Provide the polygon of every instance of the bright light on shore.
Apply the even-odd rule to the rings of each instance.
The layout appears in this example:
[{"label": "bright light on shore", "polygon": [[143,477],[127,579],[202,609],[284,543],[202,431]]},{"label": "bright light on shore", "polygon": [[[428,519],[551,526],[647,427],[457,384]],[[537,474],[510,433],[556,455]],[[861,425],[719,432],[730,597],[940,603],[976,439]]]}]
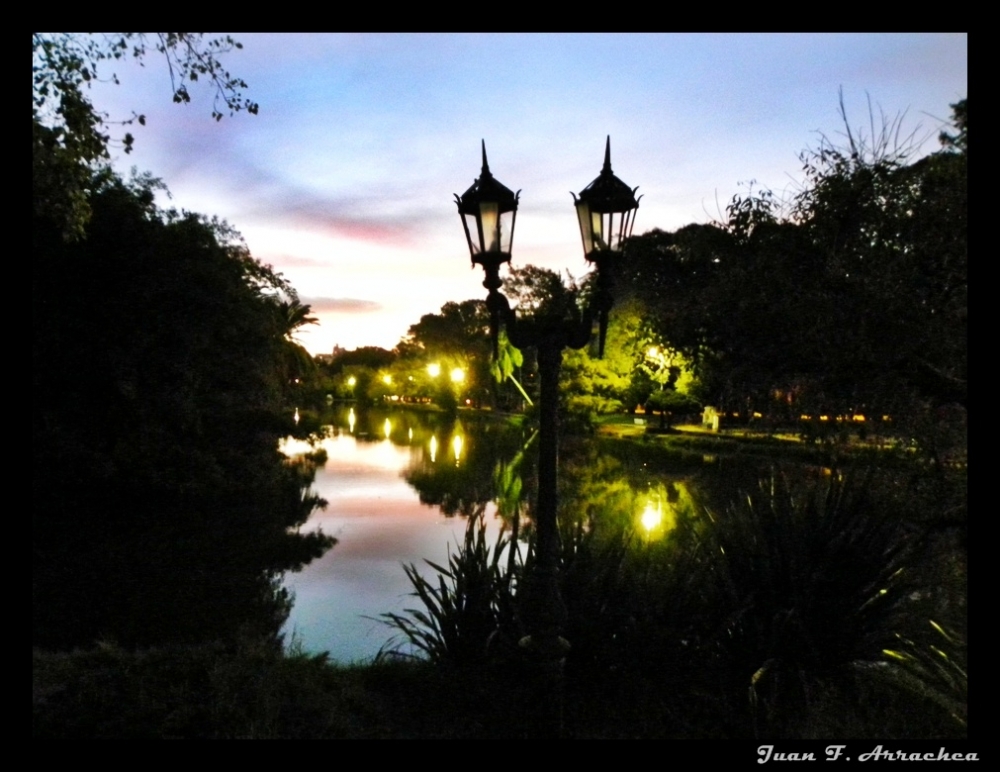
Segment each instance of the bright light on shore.
[{"label": "bright light on shore", "polygon": [[431,377],[436,377],[440,375],[441,369],[440,364],[436,363],[432,363],[427,365],[427,369],[428,373]]},{"label": "bright light on shore", "polygon": [[460,383],[464,381],[465,377],[465,371],[461,368],[454,368],[451,372],[450,376],[452,381],[456,383]]}]

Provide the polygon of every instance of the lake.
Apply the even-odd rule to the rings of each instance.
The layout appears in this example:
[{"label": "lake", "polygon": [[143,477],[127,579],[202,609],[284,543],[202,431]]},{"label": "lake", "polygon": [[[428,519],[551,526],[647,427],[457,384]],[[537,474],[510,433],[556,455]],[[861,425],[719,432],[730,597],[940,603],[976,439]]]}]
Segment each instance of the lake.
[{"label": "lake", "polygon": [[[413,562],[427,577],[435,574],[424,559],[446,565],[449,551],[462,541],[468,516],[484,512],[490,537],[495,540],[504,521],[497,507],[509,514],[515,501],[529,499],[534,488],[535,460],[532,432],[515,428],[503,421],[462,414],[458,417],[405,409],[360,411],[340,406],[325,417],[328,436],[321,442],[328,460],[317,472],[313,489],[329,503],[325,510],[314,512],[303,529],[319,528],[338,539],[338,544],[319,559],[285,578],[285,586],[294,593],[294,605],[283,631],[288,645],[294,642],[310,653],[329,652],[333,659],[344,663],[371,660],[395,632],[378,620],[379,615],[419,606],[402,566]],[[693,513],[715,496],[709,480],[718,480],[719,459],[694,453],[669,453],[618,442],[616,453],[591,440],[564,443],[560,458],[560,505],[586,518],[615,519],[652,539],[668,533],[679,511]],[[752,484],[758,471],[743,464],[727,468],[727,482]],[[306,443],[288,442],[285,449],[290,453],[308,451]]]}]

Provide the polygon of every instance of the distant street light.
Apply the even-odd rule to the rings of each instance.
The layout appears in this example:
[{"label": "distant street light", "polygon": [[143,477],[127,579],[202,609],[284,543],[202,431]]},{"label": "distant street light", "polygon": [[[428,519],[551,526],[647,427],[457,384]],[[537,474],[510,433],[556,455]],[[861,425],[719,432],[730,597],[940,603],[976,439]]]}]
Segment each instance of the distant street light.
[{"label": "distant street light", "polygon": [[551,723],[546,729],[557,734],[561,728],[562,667],[569,644],[561,635],[567,617],[558,586],[559,538],[557,525],[558,385],[563,347],[581,348],[590,340],[595,319],[599,326],[599,351],[603,354],[608,317],[613,301],[612,270],[620,260],[623,243],[631,234],[638,202],[632,190],[613,174],[610,161],[610,140],[608,136],[602,172],[579,195],[573,194],[586,259],[596,266],[596,292],[583,317],[571,320],[554,316],[519,323],[500,287],[499,266],[511,260],[512,242],[519,196],[495,179],[489,169],[483,141],[481,175],[463,195],[455,197],[473,263],[484,267],[494,358],[498,356],[499,331],[502,325],[514,347],[537,347],[540,386],[538,494],[536,512],[536,562],[519,593],[521,615],[528,633],[521,641],[521,647],[533,653],[548,675],[545,698],[556,702],[546,717]]},{"label": "distant street light", "polygon": [[452,369],[450,375],[451,381],[457,384],[462,383],[465,379],[465,373],[463,369],[457,367]]},{"label": "distant street light", "polygon": [[432,363],[427,365],[427,370],[429,375],[436,378],[440,375],[441,369],[440,364],[436,363]]}]

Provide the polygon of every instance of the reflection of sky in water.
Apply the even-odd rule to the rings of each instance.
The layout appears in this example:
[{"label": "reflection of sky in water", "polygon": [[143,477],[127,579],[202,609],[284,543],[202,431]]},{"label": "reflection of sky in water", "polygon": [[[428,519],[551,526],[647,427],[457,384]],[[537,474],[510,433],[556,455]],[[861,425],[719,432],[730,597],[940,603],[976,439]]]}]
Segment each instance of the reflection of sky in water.
[{"label": "reflection of sky in water", "polygon": [[[309,652],[329,651],[334,659],[344,662],[371,658],[394,632],[379,622],[365,618],[414,606],[415,599],[407,595],[413,590],[400,564],[414,562],[429,575],[433,572],[422,560],[446,563],[449,547],[461,542],[466,521],[461,518],[444,518],[437,507],[421,504],[416,491],[401,477],[414,449],[392,445],[389,441],[357,443],[349,434],[324,440],[328,458],[326,466],[317,472],[314,490],[329,502],[325,511],[315,512],[304,528],[319,527],[339,540],[337,545],[320,559],[312,562],[301,572],[287,575],[286,584],[295,594],[295,602],[285,630],[287,643],[293,635]],[[491,506],[488,513],[489,532],[494,538],[499,528]]]}]

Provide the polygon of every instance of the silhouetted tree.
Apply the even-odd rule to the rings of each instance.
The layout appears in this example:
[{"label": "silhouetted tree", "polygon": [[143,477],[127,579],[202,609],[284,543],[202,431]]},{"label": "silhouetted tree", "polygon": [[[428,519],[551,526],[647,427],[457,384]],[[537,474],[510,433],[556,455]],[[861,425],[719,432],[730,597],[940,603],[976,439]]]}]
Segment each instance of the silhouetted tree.
[{"label": "silhouetted tree", "polygon": [[725,223],[687,226],[673,233],[656,231],[631,239],[617,286],[643,303],[656,330],[672,347],[694,360],[711,400],[741,408],[774,401],[775,393],[818,409],[888,412],[915,406],[965,403],[967,306],[967,184],[965,99],[953,106],[955,134],[941,133],[945,149],[911,163],[911,146],[896,142],[899,121],[885,121],[879,135],[868,137],[847,127],[847,146],[841,147],[823,137],[818,147],[802,154],[807,185],[784,206],[764,190],[733,197]]},{"label": "silhouetted tree", "polygon": [[290,603],[277,581],[284,570],[300,567],[334,542],[321,534],[296,531],[320,500],[308,492],[311,465],[287,463],[277,449],[278,439],[295,429],[285,412],[289,387],[283,371],[288,342],[275,309],[274,295],[291,290],[269,267],[259,264],[224,225],[192,214],[160,211],[153,205],[148,180],[127,184],[106,171],[91,181],[88,203],[92,213],[81,240],[65,241],[62,217],[36,213],[32,231],[34,351],[33,372],[33,644],[48,647],[86,646],[103,637],[127,646],[235,638],[240,632],[276,637]]},{"label": "silhouetted tree", "polygon": [[79,238],[89,217],[88,185],[95,166],[107,161],[109,147],[119,146],[129,154],[135,138],[128,131],[119,139],[113,139],[111,126],[145,125],[145,115],[135,113],[124,119],[112,117],[96,108],[87,94],[91,84],[102,79],[118,83],[118,74],[107,69],[132,59],[142,62],[151,52],[164,56],[170,76],[173,102],[189,103],[188,84],[202,79],[211,83],[216,93],[211,116],[219,121],[227,110],[231,114],[243,110],[256,115],[259,105],[243,96],[246,83],[223,68],[220,57],[243,45],[228,36],[205,40],[203,33],[33,33],[33,195],[35,210],[60,223],[66,237]]}]

